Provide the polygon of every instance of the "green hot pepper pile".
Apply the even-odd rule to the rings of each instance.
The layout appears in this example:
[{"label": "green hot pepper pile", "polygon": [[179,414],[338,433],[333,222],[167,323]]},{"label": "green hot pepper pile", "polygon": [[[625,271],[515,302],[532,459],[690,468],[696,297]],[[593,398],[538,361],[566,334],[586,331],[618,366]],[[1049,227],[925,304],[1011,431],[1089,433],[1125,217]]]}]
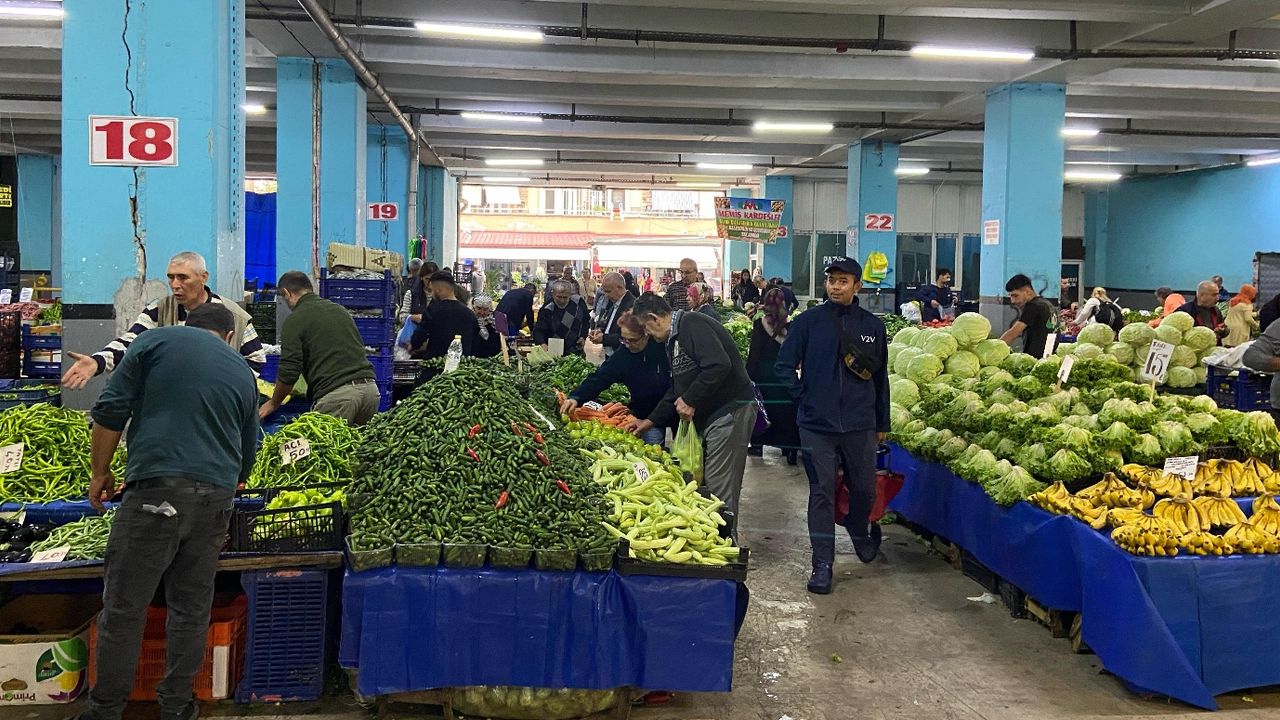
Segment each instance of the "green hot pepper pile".
[{"label": "green hot pepper pile", "polygon": [[80,520],[63,525],[51,531],[47,538],[32,544],[29,549],[34,553],[66,546],[70,548],[64,560],[96,560],[104,558],[111,525],[116,511],[112,510],[103,515],[89,515]]},{"label": "green hot pepper pile", "polygon": [[357,472],[349,492],[352,550],[371,550],[399,543],[443,542],[537,549],[607,549],[615,543],[602,524],[607,510],[604,487],[592,482],[588,461],[579,453],[572,439],[517,390],[517,376],[493,361],[465,359],[457,370],[434,378],[391,411],[378,415],[365,428],[364,441],[357,450]]},{"label": "green hot pepper pile", "polygon": [[[0,502],[39,503],[84,497],[90,477],[90,429],[84,413],[40,403],[35,405],[13,407],[0,411],[0,447],[23,444],[23,453],[20,470],[0,476]],[[120,448],[113,459],[112,469],[118,479],[124,477],[125,453]]]},{"label": "green hot pepper pile", "polygon": [[[266,436],[256,457],[254,466],[246,484],[250,488],[304,486],[327,482],[347,481],[352,477],[352,459],[356,447],[360,442],[360,431],[350,426],[342,419],[316,412],[306,412],[286,425],[278,432]],[[310,454],[287,465],[280,452],[285,441],[304,437],[309,443]]]}]

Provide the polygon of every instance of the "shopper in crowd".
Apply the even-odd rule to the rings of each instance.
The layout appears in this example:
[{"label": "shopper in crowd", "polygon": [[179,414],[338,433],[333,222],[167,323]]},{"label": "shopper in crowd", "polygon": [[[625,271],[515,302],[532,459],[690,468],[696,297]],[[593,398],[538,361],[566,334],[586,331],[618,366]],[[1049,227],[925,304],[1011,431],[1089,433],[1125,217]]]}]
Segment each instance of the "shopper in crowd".
[{"label": "shopper in crowd", "polygon": [[256,375],[266,363],[266,356],[249,314],[234,302],[226,302],[206,285],[209,275],[204,257],[194,252],[181,252],[168,261],[167,274],[171,295],[148,304],[125,333],[109,343],[101,351],[89,356],[69,351],[65,354],[74,361],[62,378],[63,386],[71,390],[83,388],[95,375],[111,372],[121,361],[133,341],[144,332],[156,328],[183,324],[189,312],[207,303],[225,305],[235,319],[239,350]]},{"label": "shopper in crowd", "polygon": [[1096,322],[1109,326],[1118,331],[1124,324],[1124,318],[1123,309],[1110,298],[1105,288],[1101,287],[1094,287],[1090,297],[1080,309],[1075,314],[1075,324],[1082,327]]},{"label": "shopper in crowd", "polygon": [[1213,281],[1203,281],[1198,284],[1195,299],[1185,303],[1175,311],[1190,314],[1196,326],[1205,327],[1215,330],[1221,337],[1227,335],[1223,315],[1217,306],[1219,294],[1219,288]]},{"label": "shopper in crowd", "polygon": [[1228,332],[1221,342],[1226,347],[1236,347],[1247,342],[1258,332],[1260,324],[1255,315],[1253,301],[1256,296],[1256,287],[1246,284],[1241,286],[1239,292],[1228,301],[1229,308],[1224,319],[1224,324]]},{"label": "shopper in crowd", "polygon": [[1263,333],[1270,325],[1270,324],[1280,317],[1280,293],[1279,293],[1259,308],[1259,328]]},{"label": "shopper in crowd", "polygon": [[719,322],[699,313],[673,309],[664,299],[647,292],[637,300],[633,312],[643,323],[649,338],[666,344],[672,375],[672,387],[646,419],[636,421],[629,429],[641,438],[651,428],[668,426],[678,417],[693,423],[704,444],[704,486],[707,492],[723,501],[731,512],[737,513],[747,448],[757,412],[753,389],[735,341]]},{"label": "shopper in crowd", "polygon": [[128,425],[128,485],[114,517],[105,554],[102,603],[95,654],[96,680],[89,693],[88,709],[78,716],[81,720],[120,720],[135,680],[148,608],[162,581],[168,613],[165,646],[165,676],[157,688],[160,718],[195,720],[199,709],[193,698],[193,679],[204,658],[219,555],[225,542],[236,486],[247,479],[254,462],[259,432],[256,380],[236,348],[243,346],[240,322],[225,304],[208,303],[195,307],[185,316],[186,327],[163,327],[137,336],[92,410],[91,480],[87,500],[99,513],[104,511],[103,501],[114,496],[118,482],[109,468],[123,431]]},{"label": "shopper in crowd", "polygon": [[838,467],[843,465],[845,482],[849,490],[850,505],[845,524],[859,559],[866,564],[877,557],[881,540],[879,526],[868,522],[875,494],[875,454],[889,428],[888,349],[884,325],[876,316],[860,307],[857,295],[861,288],[862,267],[856,260],[837,256],[826,268],[827,303],[807,310],[792,323],[775,363],[775,371],[799,406],[797,421],[805,466],[810,482],[808,523],[812,552],[812,571],[807,590],[821,595],[831,592],[834,557],[834,510]]},{"label": "shopper in crowd", "polygon": [[1018,338],[1022,338],[1021,351],[1039,358],[1045,351],[1048,334],[1055,331],[1057,314],[1051,303],[1037,294],[1033,287],[1031,279],[1024,274],[1015,274],[1005,285],[1011,304],[1019,310],[1019,316],[1005,333],[999,338],[1012,347]]},{"label": "shopper in crowd", "polygon": [[[615,383],[625,384],[630,394],[629,410],[637,417],[649,417],[671,387],[670,365],[664,344],[650,339],[639,319],[629,310],[617,319],[623,350],[614,353],[573,391],[562,404],[560,409],[563,414],[568,414],[584,403],[596,400],[600,393]],[[667,426],[655,426],[643,432],[640,437],[648,444],[659,445],[665,442]]]},{"label": "shopper in crowd", "polygon": [[924,322],[938,321],[944,317],[954,317],[954,297],[950,287],[952,276],[950,269],[946,268],[938,268],[936,275],[935,283],[924,286],[917,293],[922,306],[922,318]]},{"label": "shopper in crowd", "polygon": [[1248,368],[1261,373],[1273,374],[1270,389],[1270,405],[1273,411],[1280,411],[1280,323],[1274,322],[1265,327],[1262,333],[1245,351],[1242,357],[1242,363]]},{"label": "shopper in crowd", "polygon": [[536,323],[534,314],[536,285],[532,283],[527,283],[521,287],[513,289],[503,295],[497,307],[497,312],[504,314],[507,319],[508,335],[513,336],[518,335],[522,328],[527,327],[532,331]]},{"label": "shopper in crowd", "polygon": [[753,282],[749,269],[743,269],[736,279],[732,292],[732,296],[735,306],[743,310],[748,303],[755,305],[760,302],[760,292]]},{"label": "shopper in crowd", "polygon": [[406,272],[403,276],[397,279],[397,297],[403,297],[409,290],[412,286],[418,282],[418,275],[421,269],[423,262],[421,258],[414,257],[409,260]]},{"label": "shopper in crowd", "polygon": [[718,322],[722,322],[721,317],[711,302],[713,298],[711,288],[704,282],[695,282],[687,287],[687,294],[690,311],[703,313]]},{"label": "shopper in crowd", "polygon": [[346,309],[315,294],[310,278],[300,271],[290,271],[281,276],[277,291],[292,310],[282,326],[280,363],[272,398],[261,406],[259,416],[264,419],[274,413],[290,394],[300,377],[306,380],[312,410],[341,418],[356,427],[367,423],[377,411],[380,397],[372,366],[366,356],[363,341],[351,315]]},{"label": "shopper in crowd", "polygon": [[[412,357],[419,360],[428,360],[445,357],[454,338],[460,337],[464,356],[474,356],[474,342],[477,335],[478,321],[476,315],[458,299],[458,288],[451,273],[447,270],[435,273],[430,280],[430,288],[433,299],[411,339]],[[423,366],[414,382],[420,386],[441,372],[440,368]]]},{"label": "shopper in crowd", "polygon": [[496,326],[496,317],[493,300],[487,295],[478,295],[472,299],[472,310],[477,319],[477,333],[473,341],[473,356],[480,358],[489,358],[498,356],[501,352],[501,344],[502,340]]},{"label": "shopper in crowd", "polygon": [[1210,280],[1219,288],[1219,292],[1216,302],[1218,304],[1230,303],[1231,296],[1225,285],[1225,280],[1223,276],[1219,275],[1213,275]]},{"label": "shopper in crowd", "polygon": [[621,332],[618,321],[623,315],[631,310],[636,298],[627,290],[624,276],[616,272],[610,272],[603,277],[601,285],[604,295],[596,315],[596,327],[590,331],[589,337],[592,342],[603,346],[606,359],[611,356],[622,346]]},{"label": "shopper in crowd", "polygon": [[1184,296],[1180,293],[1176,293],[1170,288],[1166,286],[1162,286],[1155,291],[1155,295],[1160,305],[1157,309],[1158,316],[1149,323],[1151,327],[1158,327],[1163,317],[1173,313],[1186,303]]},{"label": "shopper in crowd", "polygon": [[654,285],[654,280],[650,271],[646,270],[644,276],[643,287],[637,287],[634,280],[629,271],[623,273],[628,279],[628,285],[629,291],[638,296],[644,292],[652,292],[655,290]]},{"label": "shopper in crowd", "polygon": [[587,337],[590,319],[584,302],[573,297],[573,286],[567,282],[560,280],[552,282],[550,299],[539,312],[533,332],[534,342],[549,350],[549,341],[555,337],[564,340],[564,355],[583,355],[585,341]]},{"label": "shopper in crowd", "polygon": [[665,297],[668,304],[674,310],[689,310],[688,299],[688,286],[697,281],[698,268],[696,262],[689,258],[684,258],[679,263],[679,278],[668,284]]},{"label": "shopper in crowd", "polygon": [[785,301],[784,307],[788,315],[795,311],[799,306],[799,302],[797,297],[793,291],[781,277],[773,277],[768,282],[767,287],[779,289],[782,293]]},{"label": "shopper in crowd", "polygon": [[762,456],[764,446],[779,447],[789,464],[795,465],[800,442],[796,420],[796,407],[788,382],[778,376],[775,365],[782,344],[788,336],[789,317],[785,310],[785,299],[781,291],[775,288],[766,293],[761,305],[762,311],[754,322],[746,365],[749,377],[756,385],[763,400],[770,422],[769,427],[761,434],[753,435],[749,454]]},{"label": "shopper in crowd", "polygon": [[428,285],[430,276],[438,271],[438,266],[433,262],[428,261],[419,265],[417,275],[407,289],[402,299],[400,310],[401,322],[410,319],[415,323],[421,323],[422,314],[431,299]]},{"label": "shopper in crowd", "polygon": [[560,277],[549,281],[546,286],[544,293],[544,298],[550,298],[553,294],[553,284],[561,281],[569,284],[571,288],[571,296],[575,298],[581,298],[582,294],[582,285],[574,275],[574,268],[570,265],[566,264],[563,268]]}]

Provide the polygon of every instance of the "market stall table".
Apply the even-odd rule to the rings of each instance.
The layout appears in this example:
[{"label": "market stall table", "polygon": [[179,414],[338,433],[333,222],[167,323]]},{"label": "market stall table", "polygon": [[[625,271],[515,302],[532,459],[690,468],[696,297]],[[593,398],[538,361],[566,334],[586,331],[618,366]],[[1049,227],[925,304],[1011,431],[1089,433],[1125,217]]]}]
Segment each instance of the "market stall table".
[{"label": "market stall table", "polygon": [[[340,551],[288,554],[223,554],[216,569],[220,572],[233,572],[297,568],[313,568],[330,569],[342,566],[343,555]],[[11,582],[97,578],[103,576],[103,563],[99,560],[67,561],[53,563],[14,563],[0,564],[0,583]]]},{"label": "market stall table", "polygon": [[340,665],[358,671],[357,691],[368,697],[461,686],[499,685],[555,688],[611,689],[623,686],[693,692],[728,692],[731,688],[739,584],[733,581],[629,575],[606,572],[391,567],[346,574],[343,591]]},{"label": "market stall table", "polygon": [[1218,708],[1213,696],[1235,690],[1280,684],[1280,616],[1276,612],[1280,580],[1280,555],[1155,558],[1137,557],[1122,550],[1106,535],[1071,517],[1053,515],[1023,502],[1006,509],[995,504],[978,485],[962,480],[944,466],[918,459],[898,446],[891,447],[890,465],[907,478],[903,488],[890,506],[904,518],[958,545],[995,573],[1050,608],[1081,613],[1083,638],[1108,670],[1138,690],[1159,693],[1206,709]]}]

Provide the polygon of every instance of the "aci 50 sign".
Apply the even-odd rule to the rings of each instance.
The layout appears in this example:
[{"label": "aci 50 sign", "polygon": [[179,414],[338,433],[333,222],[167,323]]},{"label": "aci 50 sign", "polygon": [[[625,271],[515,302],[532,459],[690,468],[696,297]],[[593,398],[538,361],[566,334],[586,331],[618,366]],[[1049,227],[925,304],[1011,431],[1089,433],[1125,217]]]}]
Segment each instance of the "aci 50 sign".
[{"label": "aci 50 sign", "polygon": [[178,118],[137,117],[131,116],[89,116],[90,165],[137,166],[177,166]]}]

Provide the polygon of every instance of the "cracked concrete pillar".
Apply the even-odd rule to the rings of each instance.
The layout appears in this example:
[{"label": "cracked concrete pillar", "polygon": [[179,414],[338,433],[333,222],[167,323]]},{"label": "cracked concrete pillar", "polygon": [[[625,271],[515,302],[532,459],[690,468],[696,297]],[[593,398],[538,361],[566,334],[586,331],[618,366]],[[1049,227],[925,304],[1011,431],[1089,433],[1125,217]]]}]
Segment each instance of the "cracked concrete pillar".
[{"label": "cracked concrete pillar", "polygon": [[[66,350],[93,353],[130,324],[147,302],[169,294],[166,279],[167,260],[181,251],[196,251],[206,258],[213,292],[242,301],[244,265],[244,0],[203,0],[195,2],[64,0],[62,64],[62,278]],[[81,406],[96,397],[101,378],[84,393],[67,401]]]}]

